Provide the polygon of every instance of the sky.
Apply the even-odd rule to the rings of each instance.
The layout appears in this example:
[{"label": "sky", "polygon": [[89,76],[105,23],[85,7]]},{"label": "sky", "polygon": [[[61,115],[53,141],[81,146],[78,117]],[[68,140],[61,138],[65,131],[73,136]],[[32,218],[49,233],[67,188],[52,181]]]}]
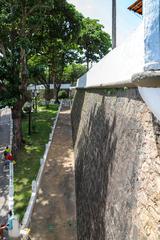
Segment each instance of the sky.
[{"label": "sky", "polygon": [[[85,17],[91,17],[89,18],[99,19],[101,24],[103,24],[105,28],[105,31],[109,33],[111,36],[112,15],[112,0],[68,0],[69,3],[71,3],[76,6],[76,9],[82,13]],[[137,27],[141,22],[142,21],[142,17],[134,13],[133,13],[127,9],[131,4],[135,2],[135,0],[117,0],[117,45],[121,44]]]}]

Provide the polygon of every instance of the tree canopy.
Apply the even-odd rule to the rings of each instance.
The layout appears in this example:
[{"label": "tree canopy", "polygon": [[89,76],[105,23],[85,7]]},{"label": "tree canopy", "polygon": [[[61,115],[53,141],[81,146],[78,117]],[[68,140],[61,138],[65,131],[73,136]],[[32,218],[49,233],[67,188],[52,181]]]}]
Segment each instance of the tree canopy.
[{"label": "tree canopy", "polygon": [[64,0],[0,0],[0,106],[8,105],[12,106],[12,110],[14,133],[14,141],[19,148],[22,139],[21,132],[21,110],[24,104],[29,98],[27,91],[27,85],[32,82],[44,84],[48,90],[50,83],[54,83],[57,90],[57,98],[61,82],[68,81],[75,82],[78,77],[86,71],[86,67],[80,64],[87,62],[87,68],[89,68],[89,63],[97,62],[110,50],[111,42],[109,35],[103,31],[103,26],[96,20],[85,18],[77,11],[73,5]]},{"label": "tree canopy", "polygon": [[64,69],[63,78],[64,82],[69,82],[73,85],[75,85],[78,78],[79,78],[87,71],[87,67],[85,65],[73,63],[74,64],[71,64],[65,67]]},{"label": "tree canopy", "polygon": [[82,23],[82,29],[80,34],[79,41],[80,48],[82,51],[84,55],[84,61],[86,61],[87,65],[87,69],[89,69],[89,63],[98,62],[102,57],[108,53],[111,47],[111,40],[109,34],[104,31],[103,30],[104,26],[99,23],[99,20],[87,18],[83,18]]}]

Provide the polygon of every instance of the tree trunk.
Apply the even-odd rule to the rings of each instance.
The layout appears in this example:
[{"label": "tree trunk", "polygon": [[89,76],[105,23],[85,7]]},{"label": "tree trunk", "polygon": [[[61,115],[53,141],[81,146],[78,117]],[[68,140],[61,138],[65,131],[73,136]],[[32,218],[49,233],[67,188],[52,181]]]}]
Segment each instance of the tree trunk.
[{"label": "tree trunk", "polygon": [[20,149],[22,142],[22,108],[28,97],[27,91],[28,73],[26,61],[26,54],[25,49],[21,48],[20,55],[20,72],[19,70],[20,83],[19,87],[20,99],[16,101],[18,102],[13,106],[12,110],[13,126],[13,152],[15,153]]},{"label": "tree trunk", "polygon": [[87,56],[87,71],[89,71],[89,58]]},{"label": "tree trunk", "polygon": [[46,84],[48,85],[45,85],[45,104],[48,109],[50,101],[53,97],[53,93],[50,88],[50,84]]},{"label": "tree trunk", "polygon": [[61,84],[57,83],[54,84],[55,92],[55,99],[54,103],[56,104],[60,104],[59,97],[58,99],[58,94],[60,90]]},{"label": "tree trunk", "polygon": [[29,96],[27,96],[27,92],[28,76],[28,71],[27,66],[26,53],[25,49],[21,48],[20,55],[20,70],[19,75],[21,83],[19,87],[20,93],[23,95],[21,96],[26,98],[25,99]]},{"label": "tree trunk", "polygon": [[13,125],[13,142],[12,140],[13,146],[13,151],[15,155],[16,151],[20,149],[22,142],[22,119],[21,115],[22,105],[21,103],[17,103],[12,109],[12,113]]},{"label": "tree trunk", "polygon": [[[28,98],[27,87],[28,82],[28,78],[27,59],[25,47],[21,46],[20,49],[19,69],[19,89],[17,89],[19,93],[19,99],[18,99],[16,104],[14,105],[12,109],[13,129],[13,151],[16,151],[13,153],[15,153],[20,149],[22,142],[22,108],[24,104]],[[20,38],[25,39],[26,37],[26,18],[27,20],[26,13],[26,8],[25,4],[22,3],[22,17],[21,21]]]},{"label": "tree trunk", "polygon": [[46,108],[49,108],[50,99],[48,97],[49,93],[49,89],[47,88],[45,88],[45,104]]}]

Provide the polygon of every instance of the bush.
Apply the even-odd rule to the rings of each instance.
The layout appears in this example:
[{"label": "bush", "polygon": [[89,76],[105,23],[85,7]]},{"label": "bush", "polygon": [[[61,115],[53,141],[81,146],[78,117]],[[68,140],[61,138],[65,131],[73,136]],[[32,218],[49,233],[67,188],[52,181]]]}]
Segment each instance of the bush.
[{"label": "bush", "polygon": [[59,99],[61,99],[68,98],[68,94],[67,91],[63,90],[60,90],[58,94]]}]

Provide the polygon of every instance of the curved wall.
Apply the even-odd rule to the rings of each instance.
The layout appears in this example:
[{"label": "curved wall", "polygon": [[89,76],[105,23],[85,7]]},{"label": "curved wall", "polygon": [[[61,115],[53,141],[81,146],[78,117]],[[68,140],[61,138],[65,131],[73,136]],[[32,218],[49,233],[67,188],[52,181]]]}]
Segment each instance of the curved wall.
[{"label": "curved wall", "polygon": [[148,109],[146,105],[141,98],[137,89],[122,90],[104,89],[90,90],[78,90],[75,96],[72,111],[72,121],[75,156],[77,211],[77,224],[78,240],[156,240],[160,238],[159,214],[160,212],[160,167],[159,160],[160,128],[159,124]]}]

